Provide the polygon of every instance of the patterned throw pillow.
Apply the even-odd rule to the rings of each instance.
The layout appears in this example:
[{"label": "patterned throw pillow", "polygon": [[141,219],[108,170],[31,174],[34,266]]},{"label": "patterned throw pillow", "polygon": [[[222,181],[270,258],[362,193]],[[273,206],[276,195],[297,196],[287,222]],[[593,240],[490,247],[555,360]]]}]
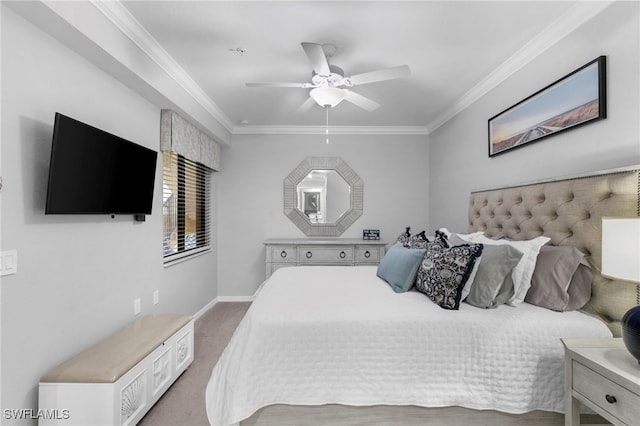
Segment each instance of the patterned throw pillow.
[{"label": "patterned throw pillow", "polygon": [[420,233],[413,235],[409,238],[407,247],[413,249],[427,249],[429,244],[428,238],[423,229]]},{"label": "patterned throw pillow", "polygon": [[402,244],[403,247],[408,248],[409,246],[409,240],[411,236],[410,229],[410,227],[406,227],[405,231],[401,234],[397,238],[396,242]]},{"label": "patterned throw pillow", "polygon": [[435,303],[445,309],[458,310],[460,306],[462,291],[471,274],[477,259],[482,255],[483,244],[471,244],[448,247],[438,237],[434,242],[430,245],[418,270],[415,286],[417,290],[425,294]]}]

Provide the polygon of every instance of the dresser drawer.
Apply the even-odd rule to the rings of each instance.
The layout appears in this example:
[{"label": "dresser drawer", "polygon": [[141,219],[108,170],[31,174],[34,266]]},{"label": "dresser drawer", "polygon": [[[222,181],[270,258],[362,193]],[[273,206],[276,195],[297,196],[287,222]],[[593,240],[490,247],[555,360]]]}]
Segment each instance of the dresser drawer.
[{"label": "dresser drawer", "polygon": [[267,260],[271,262],[284,263],[296,263],[296,246],[273,246],[268,249],[270,253]]},{"label": "dresser drawer", "polygon": [[572,364],[573,372],[573,390],[583,396],[603,410],[621,420],[626,424],[636,424],[640,416],[640,404],[637,403],[640,396],[617,384],[574,360]]},{"label": "dresser drawer", "polygon": [[355,250],[355,262],[358,263],[363,264],[367,263],[378,264],[383,256],[383,248],[379,247],[361,247],[357,246]]},{"label": "dresser drawer", "polygon": [[316,263],[331,264],[352,264],[354,253],[353,247],[329,247],[307,246],[300,246],[298,250],[298,259],[300,264],[312,264]]}]

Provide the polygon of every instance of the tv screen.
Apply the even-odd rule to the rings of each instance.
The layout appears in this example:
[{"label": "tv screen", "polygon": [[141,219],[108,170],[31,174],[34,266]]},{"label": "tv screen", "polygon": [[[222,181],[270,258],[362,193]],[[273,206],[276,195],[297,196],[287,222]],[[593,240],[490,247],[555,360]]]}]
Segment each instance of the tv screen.
[{"label": "tv screen", "polygon": [[155,176],[157,152],[56,112],[53,134],[45,214],[129,214],[140,215],[151,214]]}]

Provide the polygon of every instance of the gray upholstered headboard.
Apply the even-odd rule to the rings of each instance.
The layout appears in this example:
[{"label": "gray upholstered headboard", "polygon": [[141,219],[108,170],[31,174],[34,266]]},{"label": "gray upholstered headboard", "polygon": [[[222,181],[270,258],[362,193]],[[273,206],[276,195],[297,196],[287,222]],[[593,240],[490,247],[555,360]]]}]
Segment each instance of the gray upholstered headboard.
[{"label": "gray upholstered headboard", "polygon": [[550,245],[573,245],[586,254],[594,273],[591,300],[584,309],[588,313],[598,316],[609,326],[615,336],[620,336],[620,322],[624,313],[638,302],[636,286],[628,282],[612,280],[602,277],[600,273],[601,261],[601,221],[603,216],[622,217],[640,216],[640,166],[598,172],[585,176],[557,179],[505,188],[471,192],[469,212],[469,232],[484,231],[489,237],[502,232],[508,239],[519,240],[530,239],[543,234],[551,239]]}]

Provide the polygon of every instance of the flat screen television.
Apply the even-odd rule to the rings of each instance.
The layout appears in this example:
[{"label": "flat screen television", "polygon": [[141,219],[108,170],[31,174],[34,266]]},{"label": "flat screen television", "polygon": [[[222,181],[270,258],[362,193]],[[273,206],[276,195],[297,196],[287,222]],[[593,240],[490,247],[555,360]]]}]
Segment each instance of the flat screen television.
[{"label": "flat screen television", "polygon": [[157,157],[157,152],[56,112],[53,134],[45,214],[131,214],[141,216],[151,214]]}]

